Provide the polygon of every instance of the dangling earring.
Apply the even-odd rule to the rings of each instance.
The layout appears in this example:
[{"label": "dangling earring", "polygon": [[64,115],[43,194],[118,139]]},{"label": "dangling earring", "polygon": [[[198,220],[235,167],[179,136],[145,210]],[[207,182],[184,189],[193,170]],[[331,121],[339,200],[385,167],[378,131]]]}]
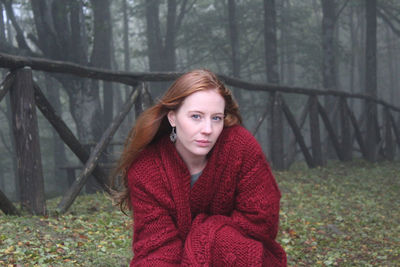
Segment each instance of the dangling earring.
[{"label": "dangling earring", "polygon": [[172,127],[172,130],[170,134],[170,139],[172,143],[175,143],[177,138],[176,129],[176,127]]}]

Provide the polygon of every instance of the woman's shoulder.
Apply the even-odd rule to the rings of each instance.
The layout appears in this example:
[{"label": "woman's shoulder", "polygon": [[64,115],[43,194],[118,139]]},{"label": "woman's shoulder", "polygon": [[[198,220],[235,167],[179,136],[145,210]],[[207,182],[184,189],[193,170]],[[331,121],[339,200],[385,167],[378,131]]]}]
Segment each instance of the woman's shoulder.
[{"label": "woman's shoulder", "polygon": [[236,125],[224,128],[223,132],[221,137],[227,142],[231,144],[232,145],[240,147],[249,148],[259,147],[258,141],[256,139],[246,128],[240,125]]},{"label": "woman's shoulder", "polygon": [[149,145],[139,153],[137,157],[132,163],[128,171],[128,176],[130,177],[134,177],[138,178],[146,176],[147,177],[151,176],[152,174],[157,175],[158,170],[157,166],[158,166],[157,160],[158,162],[158,157],[157,148],[155,145],[151,144],[152,145]]}]

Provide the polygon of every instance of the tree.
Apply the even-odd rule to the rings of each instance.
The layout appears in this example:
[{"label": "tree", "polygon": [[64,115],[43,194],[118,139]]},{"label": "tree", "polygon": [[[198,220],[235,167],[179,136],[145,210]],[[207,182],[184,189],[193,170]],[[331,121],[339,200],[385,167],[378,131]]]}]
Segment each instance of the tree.
[{"label": "tree", "polygon": [[[372,97],[377,97],[377,61],[376,57],[377,49],[377,11],[376,0],[365,0],[366,16],[366,70],[365,74],[366,94]],[[368,100],[367,102],[365,111],[367,115],[367,133],[366,137],[367,155],[367,159],[370,161],[376,161],[377,157],[377,138],[378,134],[377,129],[377,105]]]},{"label": "tree", "polygon": [[[93,51],[91,57],[91,65],[97,67],[107,69],[111,69],[112,55],[111,42],[112,44],[112,31],[110,7],[110,0],[91,0],[92,8],[93,6],[94,38]],[[112,121],[113,117],[113,88],[111,82],[104,82],[103,86],[104,92],[104,103],[103,118],[105,122],[105,125],[109,125]],[[94,89],[98,88],[98,82],[92,82],[95,87]]]},{"label": "tree", "polygon": [[240,56],[239,37],[237,24],[236,7],[235,0],[228,0],[228,20],[229,22],[228,33],[230,41],[231,47],[232,73],[233,77],[239,78],[240,76]]},{"label": "tree", "polygon": [[[265,58],[267,78],[268,83],[279,84],[278,61],[276,25],[276,17],[275,0],[264,0],[264,31],[265,53]],[[281,97],[280,93],[273,93],[271,103],[271,134],[270,138],[271,152],[271,158],[273,166],[277,169],[284,169],[283,143],[283,118],[282,111],[280,107]]]},{"label": "tree", "polygon": [[[322,20],[322,48],[323,52],[322,69],[322,80],[323,88],[327,90],[337,90],[337,85],[336,83],[337,79],[335,47],[336,40],[335,39],[335,34],[336,12],[335,0],[321,0],[322,10],[323,15]],[[325,99],[325,108],[328,110],[334,110],[334,108],[336,97],[326,96]],[[327,157],[332,158],[336,155],[332,147],[331,142],[328,141],[327,146]],[[328,115],[335,126],[336,129],[338,125],[337,120],[334,119],[336,115],[335,112],[332,112]]]},{"label": "tree", "polygon": [[[31,3],[33,12],[37,35],[30,34],[30,38],[38,47],[44,56],[52,59],[69,61],[84,65],[89,65],[88,56],[89,49],[82,2],[77,0],[71,1],[48,1],[32,0]],[[70,110],[76,124],[79,139],[83,142],[86,143],[96,140],[103,130],[102,120],[102,116],[99,93],[97,88],[90,86],[90,82],[87,80],[57,75],[56,77],[65,89],[69,97]],[[95,54],[97,49],[93,49]]]},{"label": "tree", "polygon": [[146,31],[147,39],[149,63],[150,71],[174,71],[176,67],[175,45],[176,35],[179,27],[176,15],[177,11],[177,5],[176,0],[167,0],[166,29],[164,35],[161,31],[161,25],[159,16],[160,10],[160,0],[150,0],[145,2],[146,14],[146,23],[147,27]]},{"label": "tree", "polygon": [[[336,73],[335,50],[335,40],[334,36],[336,15],[335,12],[335,0],[321,0],[322,9],[323,13],[322,26],[322,37],[323,59],[323,65],[322,69],[323,77],[323,87],[328,90],[334,90],[337,88],[336,83]],[[329,110],[332,106],[331,102],[327,107]]]},{"label": "tree", "polygon": [[[160,21],[160,0],[147,0],[145,4],[146,32],[149,66],[149,71],[174,71],[176,68],[176,39],[178,34],[184,17],[190,8],[191,6],[187,7],[188,0],[182,0],[178,6],[177,0],[167,0],[166,11],[162,10],[162,11],[166,16],[165,26]],[[159,95],[163,91],[162,87],[157,86],[152,88],[155,96]],[[165,28],[165,31],[160,30]],[[179,6],[179,12],[177,11]]]}]

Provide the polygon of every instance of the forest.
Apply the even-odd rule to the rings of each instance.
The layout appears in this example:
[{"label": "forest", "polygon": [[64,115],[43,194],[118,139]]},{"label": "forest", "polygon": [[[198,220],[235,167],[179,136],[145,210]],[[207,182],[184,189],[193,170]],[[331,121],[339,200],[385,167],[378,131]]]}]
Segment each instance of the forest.
[{"label": "forest", "polygon": [[[60,261],[73,265],[86,257],[93,259],[92,266],[102,265],[96,254],[88,256],[83,250],[95,251],[96,247],[84,242],[92,239],[85,229],[91,214],[100,214],[102,223],[96,231],[110,233],[107,237],[93,236],[92,242],[114,237],[119,241],[108,247],[104,244],[103,264],[115,267],[115,261],[127,265],[129,246],[129,219],[118,215],[102,194],[107,195],[107,178],[138,115],[158,99],[180,74],[192,69],[205,68],[215,72],[233,92],[239,104],[245,127],[250,130],[260,143],[283,191],[282,229],[279,238],[288,254],[289,263],[293,266],[321,265],[350,266],[352,262],[370,266],[398,266],[391,263],[400,261],[400,250],[394,248],[400,230],[388,224],[399,225],[399,215],[393,216],[387,224],[376,223],[377,218],[390,218],[390,209],[398,210],[399,199],[394,195],[399,191],[400,113],[400,2],[395,0],[235,0],[212,1],[208,0],[74,0],[68,1],[46,0],[0,0],[0,217],[4,225],[13,224],[31,229],[17,234],[9,228],[0,228],[0,264],[55,264]],[[28,148],[24,140],[32,137],[28,131],[25,136],[16,130],[18,114],[24,102],[31,108],[26,124],[33,133],[34,145]],[[36,250],[25,248],[30,232],[38,221],[43,222],[41,233],[53,228],[54,236],[41,237]],[[72,255],[66,242],[43,246],[61,237],[62,220],[74,220],[67,235],[80,255]],[[346,196],[361,183],[358,175],[365,175],[365,184],[359,187],[359,198],[340,207],[338,198]],[[2,214],[46,216],[37,218],[11,222]],[[371,229],[357,226],[357,239],[348,232],[359,223],[356,216],[366,216],[362,224],[372,223]],[[360,210],[360,205],[368,211],[375,209],[371,214],[342,214],[344,207]],[[325,216],[311,212],[328,201],[331,212]],[[347,250],[321,249],[320,243],[332,245],[339,240]],[[374,175],[387,187],[369,191],[368,186],[374,186]],[[363,246],[360,237],[375,230],[376,234]],[[371,197],[382,198],[382,203],[361,202]],[[111,236],[113,225],[122,232],[120,237]],[[382,248],[375,255],[366,252],[379,244]],[[26,241],[10,239],[7,235],[13,233]],[[124,226],[118,225],[110,216],[117,217]],[[66,213],[68,217],[52,217],[53,212],[58,215]],[[85,196],[89,206],[80,207]],[[338,190],[334,179],[343,182]],[[308,186],[314,182],[317,186],[314,191]],[[328,191],[333,197],[323,198]],[[296,198],[296,192],[305,196]]]}]

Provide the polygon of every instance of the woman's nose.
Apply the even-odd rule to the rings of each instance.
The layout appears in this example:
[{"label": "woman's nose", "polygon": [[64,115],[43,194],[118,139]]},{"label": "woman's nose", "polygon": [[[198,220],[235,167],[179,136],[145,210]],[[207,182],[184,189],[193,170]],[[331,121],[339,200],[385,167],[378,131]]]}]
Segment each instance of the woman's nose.
[{"label": "woman's nose", "polygon": [[205,120],[202,128],[202,133],[207,134],[211,134],[212,132],[212,125],[211,120]]}]

